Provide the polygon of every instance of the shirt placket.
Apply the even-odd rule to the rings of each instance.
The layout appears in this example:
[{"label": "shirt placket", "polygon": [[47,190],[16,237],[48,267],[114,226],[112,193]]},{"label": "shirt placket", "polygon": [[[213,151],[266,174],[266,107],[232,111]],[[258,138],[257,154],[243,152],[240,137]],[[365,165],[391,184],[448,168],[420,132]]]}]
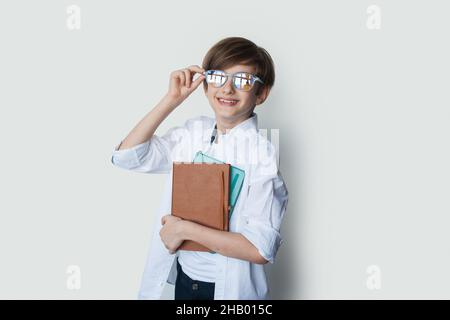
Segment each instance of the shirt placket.
[{"label": "shirt placket", "polygon": [[226,281],[226,276],[227,266],[226,268],[228,258],[225,256],[218,254],[217,258],[216,273],[215,289],[214,298],[216,300],[223,300],[224,298],[225,287]]}]

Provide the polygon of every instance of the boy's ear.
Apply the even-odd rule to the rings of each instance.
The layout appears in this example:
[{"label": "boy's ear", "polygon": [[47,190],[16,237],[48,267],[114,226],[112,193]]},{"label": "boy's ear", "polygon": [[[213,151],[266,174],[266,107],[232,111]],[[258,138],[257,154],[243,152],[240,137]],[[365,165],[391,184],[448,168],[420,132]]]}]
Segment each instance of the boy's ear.
[{"label": "boy's ear", "polygon": [[262,104],[267,98],[270,92],[270,88],[267,86],[261,87],[256,97],[256,105]]}]

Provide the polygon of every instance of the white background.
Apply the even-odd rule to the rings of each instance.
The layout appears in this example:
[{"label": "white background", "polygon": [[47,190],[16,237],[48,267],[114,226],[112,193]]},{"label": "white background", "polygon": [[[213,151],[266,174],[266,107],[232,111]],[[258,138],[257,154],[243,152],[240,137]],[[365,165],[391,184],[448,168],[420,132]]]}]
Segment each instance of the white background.
[{"label": "white background", "polygon": [[[149,244],[153,220],[166,176],[131,173],[109,163],[112,150],[167,91],[170,71],[201,62],[209,47],[226,36],[245,36],[269,51],[276,63],[276,83],[267,102],[257,108],[260,128],[280,130],[281,170],[289,191],[289,204],[282,229],[285,241],[274,265],[267,267],[274,299],[385,298],[450,298],[449,217],[450,168],[449,135],[449,6],[446,1],[253,1],[80,1],[15,1],[2,1],[0,8],[0,130],[1,138],[0,177],[0,298],[61,299],[136,299]],[[214,115],[200,88],[159,127],[157,135],[199,114]],[[76,4],[81,10],[81,30],[67,28],[67,6]],[[81,267],[81,288],[73,291],[67,287],[69,265]],[[377,5],[381,10],[381,28],[373,30],[367,27],[369,5]],[[380,268],[379,289],[372,290],[366,285],[369,265]],[[167,286],[163,298],[173,298],[172,287]]]}]

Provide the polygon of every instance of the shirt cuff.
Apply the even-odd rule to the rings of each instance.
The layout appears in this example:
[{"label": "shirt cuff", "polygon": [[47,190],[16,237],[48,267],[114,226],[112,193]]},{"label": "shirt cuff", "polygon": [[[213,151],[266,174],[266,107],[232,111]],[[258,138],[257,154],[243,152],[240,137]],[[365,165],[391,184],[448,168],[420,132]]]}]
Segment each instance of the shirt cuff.
[{"label": "shirt cuff", "polygon": [[142,143],[127,149],[118,150],[121,145],[123,141],[115,147],[115,148],[112,154],[111,159],[112,164],[119,167],[126,169],[132,169],[138,167],[141,163],[142,156],[148,152],[149,144],[150,141],[146,141]]},{"label": "shirt cuff", "polygon": [[241,234],[256,247],[260,255],[270,263],[274,263],[275,255],[283,241],[279,232],[270,226],[259,221],[247,218],[245,220],[245,225],[242,230]]}]

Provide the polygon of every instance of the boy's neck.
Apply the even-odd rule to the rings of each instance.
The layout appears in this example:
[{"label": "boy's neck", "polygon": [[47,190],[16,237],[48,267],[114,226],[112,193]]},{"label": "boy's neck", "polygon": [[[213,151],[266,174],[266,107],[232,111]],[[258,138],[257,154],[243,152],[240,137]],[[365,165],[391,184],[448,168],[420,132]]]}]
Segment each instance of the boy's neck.
[{"label": "boy's neck", "polygon": [[237,119],[229,120],[231,119],[221,119],[216,117],[217,133],[222,135],[227,133],[228,130],[230,130],[242,122],[250,118],[253,114],[253,109],[251,112],[244,117]]}]

